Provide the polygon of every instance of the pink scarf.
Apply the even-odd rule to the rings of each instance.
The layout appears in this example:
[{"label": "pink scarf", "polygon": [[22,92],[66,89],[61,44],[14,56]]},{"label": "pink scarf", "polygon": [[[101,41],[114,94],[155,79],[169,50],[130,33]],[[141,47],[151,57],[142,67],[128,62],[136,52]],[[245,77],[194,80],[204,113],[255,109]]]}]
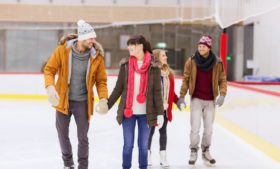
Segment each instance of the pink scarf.
[{"label": "pink scarf", "polygon": [[147,88],[148,80],[148,69],[151,63],[151,54],[148,52],[146,52],[144,56],[142,67],[138,68],[137,60],[135,56],[130,56],[129,59],[128,79],[128,85],[126,103],[126,107],[124,113],[125,117],[129,118],[131,117],[133,113],[132,109],[134,92],[134,79],[135,81],[134,75],[135,71],[140,74],[141,74],[140,81],[139,94],[138,92],[137,99],[138,103],[144,103],[146,99],[146,96],[145,96]]}]

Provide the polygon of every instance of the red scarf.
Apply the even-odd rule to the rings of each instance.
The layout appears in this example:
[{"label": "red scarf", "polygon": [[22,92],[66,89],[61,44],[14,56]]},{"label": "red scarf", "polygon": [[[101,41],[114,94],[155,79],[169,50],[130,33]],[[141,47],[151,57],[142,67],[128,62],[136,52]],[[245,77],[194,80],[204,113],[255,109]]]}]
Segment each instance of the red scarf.
[{"label": "red scarf", "polygon": [[128,85],[126,103],[126,107],[124,113],[125,117],[130,118],[133,114],[132,107],[133,103],[134,89],[134,82],[135,78],[134,76],[135,71],[140,74],[141,74],[140,81],[139,94],[138,92],[137,99],[138,103],[144,103],[146,99],[146,93],[148,81],[148,69],[151,63],[151,54],[148,52],[146,52],[144,56],[142,67],[138,68],[137,59],[135,56],[130,56],[129,59],[128,79]]}]

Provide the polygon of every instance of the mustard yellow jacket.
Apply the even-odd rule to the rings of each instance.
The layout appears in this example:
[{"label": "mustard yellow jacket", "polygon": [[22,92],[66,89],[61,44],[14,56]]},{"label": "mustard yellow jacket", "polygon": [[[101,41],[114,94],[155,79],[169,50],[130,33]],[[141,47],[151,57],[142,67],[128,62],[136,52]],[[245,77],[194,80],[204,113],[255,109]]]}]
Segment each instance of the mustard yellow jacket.
[{"label": "mustard yellow jacket", "polygon": [[[54,85],[57,92],[60,98],[58,106],[54,106],[58,111],[64,114],[68,115],[69,104],[68,100],[69,86],[71,76],[72,56],[72,47],[73,43],[76,39],[65,42],[57,47],[45,66],[44,71],[45,87],[52,85]],[[93,86],[96,85],[97,92],[100,99],[104,98],[108,98],[107,79],[107,75],[105,69],[104,61],[101,50],[100,46],[96,44],[91,51],[91,55],[88,64],[86,79],[86,84],[88,95],[88,100],[87,98],[88,106],[88,120],[93,115],[94,95],[93,90]],[[55,81],[55,77],[56,73],[58,75],[56,83]]]}]

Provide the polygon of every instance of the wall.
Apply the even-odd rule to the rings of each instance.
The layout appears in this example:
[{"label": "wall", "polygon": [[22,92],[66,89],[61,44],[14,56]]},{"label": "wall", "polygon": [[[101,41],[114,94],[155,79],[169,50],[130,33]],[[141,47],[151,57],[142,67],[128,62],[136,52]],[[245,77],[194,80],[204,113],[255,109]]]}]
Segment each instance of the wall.
[{"label": "wall", "polygon": [[254,58],[256,62],[256,63],[259,67],[254,70],[254,75],[267,76],[280,76],[280,51],[279,49],[280,45],[279,41],[280,33],[280,23],[277,18],[280,18],[280,10],[276,8],[276,10],[254,19],[255,23],[254,32]]},{"label": "wall", "polygon": [[[118,70],[121,58],[128,56],[128,52],[126,48],[120,50],[120,35],[143,35],[151,42],[152,48],[156,48],[156,44],[159,42],[165,42],[167,45],[170,66],[175,70],[179,71],[178,76],[182,74],[184,64],[187,58],[191,56],[195,51],[197,47],[197,41],[202,34],[210,34],[213,38],[213,50],[218,56],[219,42],[219,36],[220,28],[217,26],[210,26],[186,24],[149,24],[151,25],[123,26],[110,28],[96,29],[97,37],[97,41],[101,43],[105,51],[111,53],[110,63],[106,65],[108,69],[113,69],[112,71]],[[4,29],[2,32],[0,29],[0,72],[39,72],[43,61],[45,61],[50,57],[56,46],[58,41],[62,36],[75,31],[74,29],[52,30],[44,29],[51,26],[58,27],[63,26],[63,24],[31,23],[22,23],[18,25],[16,30]],[[0,27],[10,25],[14,28],[15,24],[7,23],[0,23]],[[26,27],[33,28],[41,28],[37,30],[26,29]],[[74,23],[68,23],[74,25]]]}]

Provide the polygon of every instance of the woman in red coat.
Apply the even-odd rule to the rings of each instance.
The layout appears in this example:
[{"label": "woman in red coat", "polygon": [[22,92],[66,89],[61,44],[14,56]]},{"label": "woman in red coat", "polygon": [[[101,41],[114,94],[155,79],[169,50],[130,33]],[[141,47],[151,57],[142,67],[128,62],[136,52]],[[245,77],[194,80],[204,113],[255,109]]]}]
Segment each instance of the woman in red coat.
[{"label": "woman in red coat", "polygon": [[[154,56],[161,64],[161,75],[162,93],[164,112],[164,122],[162,128],[159,129],[160,137],[160,165],[163,167],[168,167],[169,165],[167,160],[166,159],[166,155],[167,135],[167,125],[168,121],[172,122],[172,107],[173,103],[177,104],[178,98],[174,91],[174,74],[167,62],[167,56],[165,50],[160,49],[156,49],[152,51]],[[152,127],[150,133],[148,143],[148,165],[152,165],[151,154],[151,148],[152,138],[156,127]]]}]

